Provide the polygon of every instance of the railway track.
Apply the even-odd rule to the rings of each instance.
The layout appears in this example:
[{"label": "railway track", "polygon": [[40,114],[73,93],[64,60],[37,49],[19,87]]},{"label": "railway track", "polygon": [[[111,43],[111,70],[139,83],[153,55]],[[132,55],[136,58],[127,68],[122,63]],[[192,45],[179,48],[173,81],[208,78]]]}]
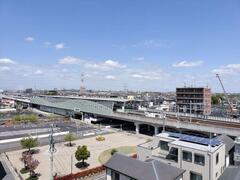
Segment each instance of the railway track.
[{"label": "railway track", "polygon": [[[227,127],[232,128],[230,127],[235,128],[239,128],[240,130],[240,123],[235,122],[223,121],[216,120],[200,119],[193,118],[191,119],[192,123],[201,124],[207,125],[205,124],[214,125],[221,126],[226,128]],[[179,120],[183,122],[190,122],[190,118],[188,116],[187,118],[182,116],[180,118],[179,116]],[[167,118],[169,118],[173,119],[177,121],[178,118],[177,117],[173,115],[167,115]]]}]

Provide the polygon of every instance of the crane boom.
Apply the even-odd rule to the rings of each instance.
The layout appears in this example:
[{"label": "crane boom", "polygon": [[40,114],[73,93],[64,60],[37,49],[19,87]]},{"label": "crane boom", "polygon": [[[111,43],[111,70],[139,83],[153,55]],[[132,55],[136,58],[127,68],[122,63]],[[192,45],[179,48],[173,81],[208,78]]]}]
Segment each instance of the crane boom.
[{"label": "crane boom", "polygon": [[219,74],[216,74],[216,76],[218,79],[222,87],[223,91],[228,103],[231,113],[233,113],[233,109],[228,96],[224,87],[223,83],[222,82]]}]

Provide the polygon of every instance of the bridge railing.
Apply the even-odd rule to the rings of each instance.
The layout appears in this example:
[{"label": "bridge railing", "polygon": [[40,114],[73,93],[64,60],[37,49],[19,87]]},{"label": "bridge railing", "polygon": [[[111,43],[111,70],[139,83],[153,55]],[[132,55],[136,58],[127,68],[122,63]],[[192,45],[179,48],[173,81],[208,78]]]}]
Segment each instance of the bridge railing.
[{"label": "bridge railing", "polygon": [[[165,111],[153,110],[146,110],[145,112],[153,111],[155,113],[170,115],[172,115],[176,117],[185,117],[190,119],[190,117],[193,118],[208,120],[222,121],[227,122],[240,123],[240,119],[234,118],[221,117],[217,116],[202,115],[194,114],[184,113],[178,112],[180,113],[174,112]],[[129,113],[133,113],[135,115],[145,117],[143,116],[149,117],[151,117],[146,114],[142,113],[139,113],[142,112],[141,110],[138,114],[137,112],[139,111],[134,110],[121,110],[116,112],[128,114]],[[154,118],[153,116],[152,118]],[[159,119],[158,117],[157,119]]]},{"label": "bridge railing", "polygon": [[201,115],[193,114],[185,113],[169,112],[163,112],[166,113],[168,115],[175,115],[176,117],[178,116],[193,117],[201,119],[207,119],[221,121],[225,121],[229,122],[240,123],[240,119],[234,118],[221,117],[217,116]]}]

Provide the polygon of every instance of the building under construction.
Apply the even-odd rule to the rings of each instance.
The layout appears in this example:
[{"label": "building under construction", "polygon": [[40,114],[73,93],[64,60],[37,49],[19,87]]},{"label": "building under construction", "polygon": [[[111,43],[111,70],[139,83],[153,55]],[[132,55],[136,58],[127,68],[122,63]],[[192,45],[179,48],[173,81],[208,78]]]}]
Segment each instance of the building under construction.
[{"label": "building under construction", "polygon": [[211,90],[210,88],[198,87],[184,87],[182,88],[176,88],[176,92],[177,108],[179,111],[180,112],[190,113],[195,114],[210,115],[211,113]]}]

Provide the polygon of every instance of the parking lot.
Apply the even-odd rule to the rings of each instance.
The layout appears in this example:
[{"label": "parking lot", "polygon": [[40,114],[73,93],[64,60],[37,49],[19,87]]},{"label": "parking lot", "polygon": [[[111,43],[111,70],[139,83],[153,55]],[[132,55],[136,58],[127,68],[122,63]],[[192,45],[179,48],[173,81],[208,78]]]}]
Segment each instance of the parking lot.
[{"label": "parking lot", "polygon": [[[48,144],[48,138],[47,136],[50,132],[50,128],[52,123],[54,126],[54,133],[62,133],[67,132],[74,133],[77,137],[81,138],[82,137],[100,134],[104,134],[108,133],[107,130],[101,130],[91,125],[80,122],[77,123],[72,121],[57,121],[53,122],[46,122],[34,124],[24,124],[8,126],[2,125],[0,127],[0,152],[4,152],[14,150],[20,149],[21,147],[19,142],[19,138],[30,136],[38,137],[42,137],[37,139],[40,146]],[[60,142],[64,141],[63,135],[60,135],[55,137],[55,141]]]},{"label": "parking lot", "polygon": [[[81,138],[73,142],[75,145],[71,147],[66,146],[64,142],[62,143],[57,143],[55,147],[56,147],[57,151],[54,155],[53,165],[54,173],[60,176],[81,171],[76,165],[78,162],[75,157],[75,152],[78,145],[86,145],[89,149],[91,156],[85,161],[89,164],[88,168],[96,167],[101,165],[99,159],[99,155],[103,152],[110,149],[119,147],[124,146],[131,146],[135,147],[139,144],[146,142],[150,137],[142,135],[137,135],[129,133],[123,131],[121,132],[113,133],[104,135],[105,139],[104,141],[97,141],[95,136],[91,137]],[[40,163],[36,170],[36,172],[40,173],[41,175],[38,180],[45,180],[49,178],[50,169],[49,154],[49,146],[42,146],[34,149],[39,149],[39,153],[35,154],[34,156]],[[11,151],[6,153],[9,158],[12,165],[15,168],[19,171],[23,166],[22,162],[20,160],[21,155],[24,150],[19,150],[15,151]],[[22,174],[23,178],[27,178],[28,174]],[[102,176],[98,179],[103,179],[106,177]]]}]

